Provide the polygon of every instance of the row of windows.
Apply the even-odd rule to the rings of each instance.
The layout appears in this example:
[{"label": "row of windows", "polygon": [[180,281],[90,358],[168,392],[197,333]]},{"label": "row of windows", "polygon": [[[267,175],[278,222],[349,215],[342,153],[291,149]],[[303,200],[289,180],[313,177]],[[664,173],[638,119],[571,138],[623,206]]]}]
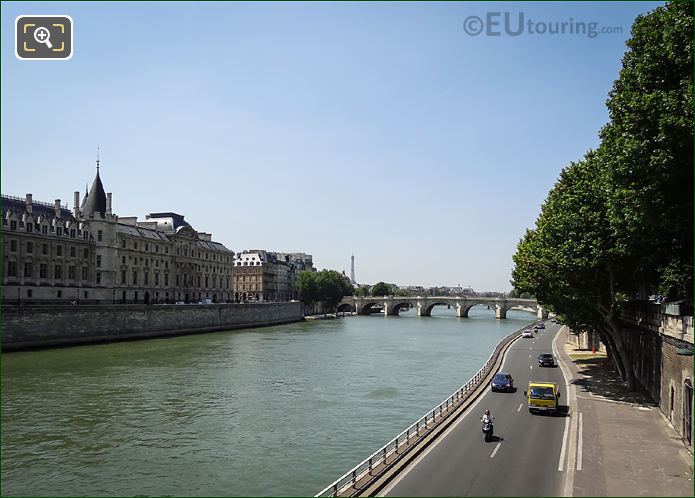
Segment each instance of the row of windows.
[{"label": "row of windows", "polygon": [[[25,250],[27,254],[34,254],[35,244],[31,241],[26,241]],[[44,243],[40,244],[41,248],[40,254],[46,256],[50,255],[50,251],[49,244]],[[9,240],[9,248],[10,252],[18,252],[18,240]],[[55,256],[63,256],[64,245],[55,245]],[[78,249],[76,246],[69,246],[69,257],[77,257]],[[82,257],[86,259],[89,258],[89,248],[82,248]]]},{"label": "row of windows", "polygon": [[[198,288],[204,282],[204,287],[208,287],[217,288],[218,281],[215,275],[210,279],[207,275],[203,279],[199,274],[197,277]],[[131,285],[139,285],[140,279],[139,273],[137,270],[133,270],[131,274]],[[128,270],[121,270],[121,285],[128,285]],[[144,286],[150,285],[150,276],[149,272],[144,272],[142,281]],[[157,286],[160,285],[160,273],[156,272],[153,275],[153,285]],[[163,286],[169,286],[169,274],[164,272],[163,279]],[[175,275],[175,284],[178,288],[181,282],[180,275]],[[188,279],[188,275],[184,275],[183,281],[193,283]],[[219,282],[221,287],[224,281],[221,276]],[[228,289],[230,280],[227,276],[227,287]]]},{"label": "row of windows", "polygon": [[[29,288],[30,289],[26,289],[26,297],[28,298],[32,298],[33,296],[33,289]],[[85,290],[84,292],[83,290],[83,298],[85,299],[89,299],[89,292]],[[56,297],[60,299],[61,297],[62,299],[62,290],[58,290],[56,294]]]},{"label": "row of windows", "polygon": [[[89,232],[86,230],[81,230],[73,228],[66,228],[59,226],[54,227],[53,225],[35,223],[31,222],[25,223],[21,221],[13,220],[9,220],[9,226],[11,230],[15,231],[19,229],[24,229],[27,233],[31,233],[35,232],[44,235],[55,232],[56,236],[63,236],[73,238],[81,237],[85,240],[89,240]],[[8,225],[7,220],[3,220],[3,224]],[[99,237],[101,237],[101,231],[99,231]]]},{"label": "row of windows", "polygon": [[[248,281],[254,282],[255,281],[261,281],[262,279],[263,278],[259,275],[250,275],[252,276],[248,276]],[[246,282],[247,280],[247,276],[234,276],[234,281],[237,282]]]},{"label": "row of windows", "polygon": [[[151,259],[139,257],[139,262],[142,263],[144,262],[144,266],[150,266],[150,263],[154,262],[154,267],[159,267],[160,262],[162,262],[164,268],[168,268],[168,260],[160,261],[162,260]],[[128,261],[132,262],[132,264],[137,265],[138,263],[138,257],[129,256]],[[121,262],[123,266],[127,264],[126,260],[126,256],[121,256]]]},{"label": "row of windows", "polygon": [[[26,278],[35,278],[35,265],[31,262],[24,262],[23,267],[23,276]],[[48,279],[49,267],[48,263],[41,263],[38,265],[38,278],[43,279]],[[7,276],[13,278],[18,277],[17,268],[17,263],[13,261],[8,261],[7,266]],[[63,265],[55,264],[53,266],[52,279],[63,279]],[[71,265],[67,267],[67,278],[70,280],[76,280],[77,270],[76,266]],[[88,280],[89,270],[86,266],[81,268],[81,280]],[[97,283],[100,283],[100,272],[97,272]]]},{"label": "row of windows", "polygon": [[[139,278],[138,277],[138,271],[133,269],[132,274],[132,285],[138,285]],[[127,285],[127,270],[121,270],[121,285]],[[160,273],[154,273],[154,285],[156,286],[160,285]],[[145,271],[143,281],[145,285],[150,285],[149,273]],[[169,274],[165,272],[164,277],[164,286],[169,286]]]},{"label": "row of windows", "polygon": [[[121,247],[126,248],[130,247],[135,250],[138,250],[138,247],[143,247],[145,252],[149,252],[151,246],[156,254],[160,252],[160,246],[156,244],[142,243],[139,244],[137,240],[128,241],[124,237],[121,241]],[[214,261],[218,261],[218,255],[214,253],[210,253],[192,248],[190,248],[190,256],[200,258],[202,253],[205,259]],[[176,255],[189,256],[189,247],[187,246],[176,248]],[[164,254],[169,254],[169,245],[164,245]],[[220,254],[219,261],[223,261],[225,259]],[[226,257],[226,262],[229,262],[229,256]]]},{"label": "row of windows", "polygon": [[[131,248],[137,251],[139,247],[143,247],[143,251],[150,252],[150,243],[139,244],[137,240],[129,240],[125,238],[122,238],[121,243],[121,247],[125,249],[126,248]],[[154,252],[159,253],[160,251],[160,246],[156,244],[152,244],[153,249],[154,247]],[[164,254],[169,254],[169,248],[166,244],[164,247]]]}]

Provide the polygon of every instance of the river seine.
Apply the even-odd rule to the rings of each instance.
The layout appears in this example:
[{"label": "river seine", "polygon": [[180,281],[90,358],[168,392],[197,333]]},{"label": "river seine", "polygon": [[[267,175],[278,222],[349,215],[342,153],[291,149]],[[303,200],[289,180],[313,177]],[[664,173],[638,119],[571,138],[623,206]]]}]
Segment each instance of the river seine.
[{"label": "river seine", "polygon": [[95,495],[282,496],[313,495],[368,456],[466,382],[481,367],[500,338],[534,320],[532,313],[509,311],[507,320],[495,320],[493,311],[480,306],[472,308],[468,319],[457,319],[453,311],[439,305],[430,317],[417,317],[413,309],[399,317],[359,316],[247,330],[9,354],[2,354],[2,495]]}]

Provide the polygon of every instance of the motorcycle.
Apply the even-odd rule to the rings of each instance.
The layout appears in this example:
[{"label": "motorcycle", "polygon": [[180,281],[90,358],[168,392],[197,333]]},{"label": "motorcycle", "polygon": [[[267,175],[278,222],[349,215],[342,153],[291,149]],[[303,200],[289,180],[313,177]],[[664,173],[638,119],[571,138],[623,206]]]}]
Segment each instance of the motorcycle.
[{"label": "motorcycle", "polygon": [[489,442],[492,439],[493,435],[493,429],[494,431],[492,419],[487,421],[483,421],[482,430],[484,434],[484,438],[485,442]]}]

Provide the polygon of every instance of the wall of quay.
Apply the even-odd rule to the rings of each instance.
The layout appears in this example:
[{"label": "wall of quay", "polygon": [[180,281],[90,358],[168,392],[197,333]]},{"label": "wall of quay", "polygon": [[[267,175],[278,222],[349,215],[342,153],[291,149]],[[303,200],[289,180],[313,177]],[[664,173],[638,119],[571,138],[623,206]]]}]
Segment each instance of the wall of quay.
[{"label": "wall of quay", "polygon": [[2,330],[1,341],[2,351],[8,351],[125,340],[219,331],[274,325],[295,322],[303,320],[303,308],[300,302],[276,303],[212,304],[208,305],[111,305],[2,306]]}]

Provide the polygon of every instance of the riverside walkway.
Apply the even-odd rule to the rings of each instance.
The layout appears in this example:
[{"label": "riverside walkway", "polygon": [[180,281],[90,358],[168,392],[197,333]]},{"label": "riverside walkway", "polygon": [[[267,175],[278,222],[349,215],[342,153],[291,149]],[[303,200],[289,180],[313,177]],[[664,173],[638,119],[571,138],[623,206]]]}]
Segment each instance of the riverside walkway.
[{"label": "riverside walkway", "polygon": [[[407,464],[384,474],[379,483],[360,490],[356,495],[403,496],[693,496],[693,458],[656,406],[645,398],[627,392],[603,359],[582,357],[566,341],[566,332],[557,325],[548,323],[548,328],[539,332],[531,339],[517,339],[509,347],[499,370],[511,373],[517,391],[513,393],[493,393],[486,389],[442,434],[416,449]],[[529,379],[556,382],[560,385],[562,410],[559,416],[530,415],[523,394]],[[485,409],[490,409],[495,418],[495,439],[487,444],[482,438],[479,419]],[[539,353],[553,352],[560,368],[539,368],[536,359]]]}]

